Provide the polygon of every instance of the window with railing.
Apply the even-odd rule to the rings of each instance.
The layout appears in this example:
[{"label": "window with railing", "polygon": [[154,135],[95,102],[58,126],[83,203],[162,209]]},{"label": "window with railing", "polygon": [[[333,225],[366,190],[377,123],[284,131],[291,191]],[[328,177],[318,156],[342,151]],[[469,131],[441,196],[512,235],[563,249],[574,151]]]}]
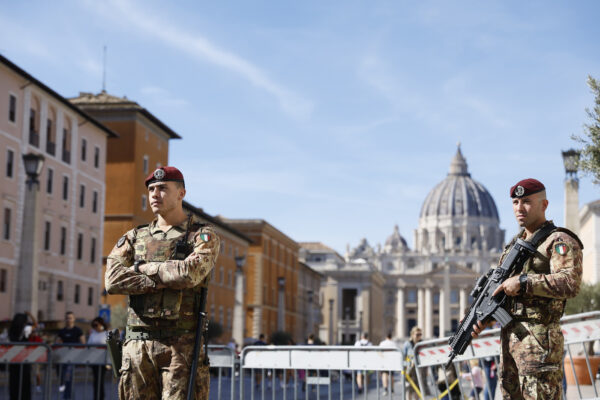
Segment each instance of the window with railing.
[{"label": "window with railing", "polygon": [[46,131],[46,152],[49,154],[54,156],[56,153],[56,128],[55,124],[54,111],[51,109],[49,112],[50,115],[47,120]]},{"label": "window with railing", "polygon": [[39,147],[39,132],[37,124],[37,110],[33,108],[30,109],[29,128],[29,144],[30,144],[36,147]]}]

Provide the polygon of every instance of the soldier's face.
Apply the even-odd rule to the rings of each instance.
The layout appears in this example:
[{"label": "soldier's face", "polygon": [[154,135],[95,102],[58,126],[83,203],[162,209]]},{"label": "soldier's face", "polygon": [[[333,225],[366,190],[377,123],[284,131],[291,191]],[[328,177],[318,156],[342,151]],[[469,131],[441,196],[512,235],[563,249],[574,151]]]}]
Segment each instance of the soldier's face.
[{"label": "soldier's face", "polygon": [[535,229],[546,220],[545,213],[548,203],[545,197],[545,192],[539,192],[526,197],[512,199],[513,209],[518,225],[529,230],[531,229]]},{"label": "soldier's face", "polygon": [[66,314],[65,318],[65,322],[66,326],[71,327],[73,326],[75,322],[75,318],[73,314],[69,313],[70,314]]},{"label": "soldier's face", "polygon": [[155,215],[160,214],[165,214],[177,208],[181,203],[185,194],[185,190],[174,182],[169,181],[167,182],[157,182],[153,183],[148,186],[150,207]]}]

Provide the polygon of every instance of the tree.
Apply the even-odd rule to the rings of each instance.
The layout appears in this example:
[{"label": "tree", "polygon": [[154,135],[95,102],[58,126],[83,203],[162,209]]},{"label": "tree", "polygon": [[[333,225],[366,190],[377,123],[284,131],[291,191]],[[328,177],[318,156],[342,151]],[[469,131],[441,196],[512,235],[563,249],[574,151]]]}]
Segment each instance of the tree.
[{"label": "tree", "polygon": [[582,282],[580,288],[578,295],[574,298],[568,300],[565,309],[565,314],[569,315],[592,311],[600,310],[600,283],[592,284]]},{"label": "tree", "polygon": [[584,173],[591,175],[595,184],[600,184],[600,82],[589,75],[587,83],[595,97],[594,106],[592,109],[586,108],[586,112],[591,122],[583,125],[583,130],[585,137],[573,134],[572,138],[585,146],[581,151],[581,156],[578,167]]}]

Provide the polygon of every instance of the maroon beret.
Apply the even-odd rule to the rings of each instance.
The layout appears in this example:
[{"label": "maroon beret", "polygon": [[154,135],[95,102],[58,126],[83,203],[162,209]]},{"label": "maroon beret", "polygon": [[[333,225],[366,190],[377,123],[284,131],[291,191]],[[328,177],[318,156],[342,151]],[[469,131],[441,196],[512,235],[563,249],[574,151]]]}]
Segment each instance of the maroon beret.
[{"label": "maroon beret", "polygon": [[170,166],[166,166],[158,168],[145,179],[145,184],[147,188],[151,184],[158,181],[162,182],[169,181],[181,182],[184,183],[184,179],[182,174],[177,168]]},{"label": "maroon beret", "polygon": [[510,198],[520,198],[534,194],[545,190],[545,186],[541,182],[537,180],[532,178],[528,178],[520,181],[510,188]]}]

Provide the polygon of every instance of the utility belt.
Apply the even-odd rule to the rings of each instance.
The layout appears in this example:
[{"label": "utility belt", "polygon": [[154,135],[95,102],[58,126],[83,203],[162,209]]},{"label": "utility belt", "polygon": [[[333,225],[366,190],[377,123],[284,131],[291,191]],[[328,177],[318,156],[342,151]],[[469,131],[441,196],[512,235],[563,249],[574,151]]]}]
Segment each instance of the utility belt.
[{"label": "utility belt", "polygon": [[128,328],[126,332],[125,339],[128,340],[158,340],[194,333],[194,330],[184,329],[162,329],[156,330],[133,328]]},{"label": "utility belt", "polygon": [[[552,299],[549,301],[545,301],[538,299],[531,299],[513,298],[509,303],[507,309],[515,321],[537,323],[543,324],[545,325],[559,322],[564,312],[551,312],[549,306],[551,301],[556,301],[556,299]],[[564,310],[564,301],[562,309]]]}]

